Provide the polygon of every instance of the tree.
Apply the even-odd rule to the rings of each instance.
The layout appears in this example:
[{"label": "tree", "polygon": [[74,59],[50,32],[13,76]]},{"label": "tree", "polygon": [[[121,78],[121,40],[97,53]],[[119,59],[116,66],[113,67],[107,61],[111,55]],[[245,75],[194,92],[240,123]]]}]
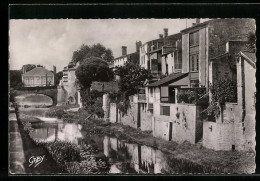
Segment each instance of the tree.
[{"label": "tree", "polygon": [[77,68],[75,73],[78,80],[82,88],[90,90],[89,89],[93,81],[98,81],[105,82],[110,81],[113,77],[113,71],[109,69],[107,62],[99,58],[95,57],[90,57],[92,58],[87,58],[82,61],[78,68]]},{"label": "tree", "polygon": [[115,75],[116,75],[120,76],[119,87],[119,91],[123,93],[125,93],[124,94],[126,98],[129,96],[136,94],[139,88],[142,87],[143,87],[145,81],[148,79],[148,80],[152,78],[150,71],[140,67],[140,65],[132,63],[133,62],[128,62],[123,66],[119,67],[115,67]]},{"label": "tree", "polygon": [[27,65],[23,65],[21,69],[22,72],[23,70],[23,66],[25,68],[25,72],[27,72],[35,68],[37,66],[33,64],[25,64]]},{"label": "tree", "polygon": [[80,49],[73,52],[73,56],[71,61],[73,64],[77,64],[75,63],[79,62],[81,63],[84,59],[92,57],[97,57],[104,60],[104,61],[109,62],[113,60],[114,59],[113,54],[111,50],[106,48],[106,47],[98,43],[91,46],[83,44],[80,48]]},{"label": "tree", "polygon": [[59,83],[63,76],[63,71],[61,71],[55,74],[55,86],[59,85]]},{"label": "tree", "polygon": [[10,70],[10,88],[13,88],[14,89],[22,87],[22,80],[21,71],[19,70]]}]

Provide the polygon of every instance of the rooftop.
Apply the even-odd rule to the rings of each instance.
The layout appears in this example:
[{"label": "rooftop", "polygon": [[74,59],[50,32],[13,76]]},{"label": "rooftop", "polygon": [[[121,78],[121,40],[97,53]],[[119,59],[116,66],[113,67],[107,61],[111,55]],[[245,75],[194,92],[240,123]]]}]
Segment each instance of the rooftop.
[{"label": "rooftop", "polygon": [[27,76],[34,75],[46,75],[46,74],[50,76],[53,76],[54,74],[48,70],[42,67],[37,67],[33,69],[23,74],[23,75]]},{"label": "rooftop", "polygon": [[148,85],[146,86],[151,87],[155,87],[164,85],[169,84],[178,80],[187,76],[190,73],[183,73],[179,72],[177,73],[173,73],[164,78],[161,79],[155,82]]}]

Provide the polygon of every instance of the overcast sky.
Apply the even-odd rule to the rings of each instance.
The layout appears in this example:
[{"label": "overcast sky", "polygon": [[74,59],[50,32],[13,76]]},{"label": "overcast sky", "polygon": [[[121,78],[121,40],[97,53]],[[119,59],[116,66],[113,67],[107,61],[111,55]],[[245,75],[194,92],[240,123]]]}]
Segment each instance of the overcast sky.
[{"label": "overcast sky", "polygon": [[[27,64],[40,64],[51,70],[53,65],[57,66],[57,71],[61,71],[63,67],[68,65],[72,57],[73,51],[79,49],[82,44],[92,45],[93,44],[100,43],[112,50],[114,57],[117,57],[121,55],[121,46],[127,46],[127,53],[133,53],[135,50],[135,41],[141,41],[144,43],[153,39],[157,39],[160,33],[163,33],[163,28],[168,28],[168,33],[169,35],[177,33],[184,28],[189,27],[195,22],[195,19],[115,19],[78,19],[40,20],[35,19],[31,20],[10,20],[10,30],[9,34],[10,40],[9,48],[10,56],[9,62],[11,70],[16,69],[21,69],[22,65]],[[202,23],[207,20],[201,20]]]}]

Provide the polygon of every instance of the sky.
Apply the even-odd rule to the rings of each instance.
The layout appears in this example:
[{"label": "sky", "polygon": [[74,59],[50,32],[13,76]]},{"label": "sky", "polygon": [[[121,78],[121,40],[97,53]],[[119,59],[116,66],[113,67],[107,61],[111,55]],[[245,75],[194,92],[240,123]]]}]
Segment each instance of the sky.
[{"label": "sky", "polygon": [[[117,57],[121,55],[121,46],[127,46],[127,53],[132,53],[136,51],[135,42],[140,41],[143,43],[158,38],[159,34],[163,34],[163,28],[168,28],[168,33],[169,35],[177,33],[181,30],[191,26],[195,21],[195,19],[44,19],[14,20],[10,20],[9,33],[9,62],[11,70],[17,69],[21,69],[22,65],[29,64],[39,64],[44,66],[48,69],[52,69],[53,65],[57,67],[57,72],[62,70],[72,59],[73,52],[79,49],[82,44],[92,45],[99,43],[112,50],[114,57]],[[209,19],[200,19],[201,23]]]}]

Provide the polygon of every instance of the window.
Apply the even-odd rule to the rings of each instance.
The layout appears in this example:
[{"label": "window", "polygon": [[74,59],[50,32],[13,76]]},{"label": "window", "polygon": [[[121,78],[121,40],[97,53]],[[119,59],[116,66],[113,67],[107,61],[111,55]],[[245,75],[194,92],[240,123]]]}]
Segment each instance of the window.
[{"label": "window", "polygon": [[25,84],[29,84],[29,82],[28,78],[25,78]]},{"label": "window", "polygon": [[190,55],[190,70],[191,72],[195,72],[199,71],[199,54],[193,54],[195,55]]},{"label": "window", "polygon": [[182,69],[182,59],[181,52],[182,54],[181,50],[177,50],[179,51],[174,52],[174,63],[175,69],[180,69],[178,70]]},{"label": "window", "polygon": [[189,38],[189,42],[190,46],[200,45],[199,44],[199,31],[195,31],[197,32],[190,33]]},{"label": "window", "polygon": [[39,84],[40,84],[40,77],[37,77],[36,79],[36,83]]},{"label": "window", "polygon": [[160,106],[160,115],[170,116],[170,106]]},{"label": "window", "polygon": [[150,88],[150,97],[153,97],[153,88]]},{"label": "window", "polygon": [[168,102],[169,100],[169,92],[168,87],[161,87],[161,102]]},{"label": "window", "polygon": [[199,87],[199,80],[191,80],[190,83],[192,88],[196,88]]}]

